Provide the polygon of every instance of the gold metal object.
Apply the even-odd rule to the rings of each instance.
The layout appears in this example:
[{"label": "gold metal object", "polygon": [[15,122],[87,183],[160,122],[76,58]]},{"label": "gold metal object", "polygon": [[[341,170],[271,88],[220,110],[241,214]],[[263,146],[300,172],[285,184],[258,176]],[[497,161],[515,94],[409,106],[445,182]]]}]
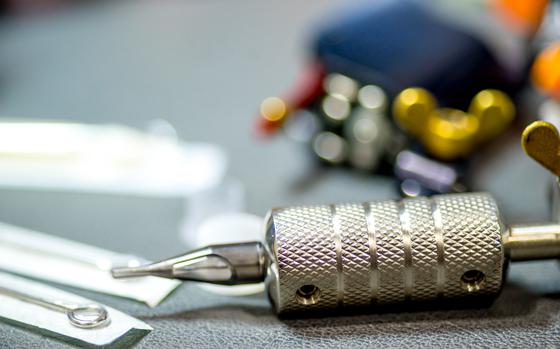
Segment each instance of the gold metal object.
[{"label": "gold metal object", "polygon": [[488,89],[480,92],[473,98],[469,107],[468,113],[475,116],[479,119],[480,125],[477,136],[477,141],[482,142],[490,139],[502,133],[505,129],[513,120],[515,116],[515,108],[509,97],[504,93],[498,90]]},{"label": "gold metal object", "polygon": [[472,114],[463,112],[457,109],[447,108],[442,108],[434,111],[430,114],[425,132],[422,137],[422,141],[429,153],[441,159],[447,160],[451,160],[455,158],[468,155],[476,144],[476,140],[480,127],[479,119]]},{"label": "gold metal object", "polygon": [[393,105],[393,113],[395,120],[400,127],[419,139],[429,153],[440,159],[451,160],[469,155],[477,145],[498,135],[510,124],[515,115],[515,107],[507,95],[497,90],[484,90],[478,93],[473,99],[467,113],[457,109],[447,108],[438,108],[434,97],[427,91],[421,88],[409,88],[402,91],[395,99]]},{"label": "gold metal object", "polygon": [[289,112],[285,101],[280,98],[276,97],[268,97],[261,103],[260,110],[262,117],[268,121],[273,122],[282,122],[288,114]]},{"label": "gold metal object", "polygon": [[525,152],[532,158],[557,176],[560,176],[560,136],[555,126],[545,121],[535,121],[525,128],[522,135],[522,146]]},{"label": "gold metal object", "polygon": [[419,88],[407,88],[400,93],[395,99],[393,103],[393,115],[396,122],[399,126],[414,136],[419,137],[424,133],[429,116],[437,107],[437,103],[433,95],[425,89]]}]

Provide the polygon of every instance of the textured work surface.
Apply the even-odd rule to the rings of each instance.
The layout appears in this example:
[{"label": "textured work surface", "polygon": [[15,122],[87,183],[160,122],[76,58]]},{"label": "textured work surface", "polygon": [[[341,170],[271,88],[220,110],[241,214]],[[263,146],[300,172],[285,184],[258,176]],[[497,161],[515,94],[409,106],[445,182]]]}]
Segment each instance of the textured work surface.
[{"label": "textured work surface", "polygon": [[[0,23],[0,115],[4,115],[106,122],[110,121],[142,126],[153,117],[169,118],[184,139],[216,142],[226,148],[231,158],[231,174],[246,183],[249,211],[263,215],[269,207],[325,202],[370,201],[397,197],[392,180],[369,177],[344,171],[313,172],[304,148],[280,137],[264,145],[249,136],[257,101],[290,85],[304,57],[305,30],[313,20],[326,21],[323,13],[333,6],[332,2],[271,1],[102,1],[30,21]],[[147,321],[155,330],[138,342],[138,348],[307,347],[341,348],[356,347],[481,347],[498,348],[521,347],[555,347],[560,345],[560,271],[556,262],[513,264],[504,292],[491,308],[470,310],[406,312],[293,320],[280,320],[272,314],[265,296],[238,298],[213,295],[191,284],[183,286],[156,309],[115,297],[73,290]],[[135,252],[155,260],[184,250],[176,233],[181,209],[179,203],[145,199],[91,197],[3,190],[0,195],[0,220],[124,252]],[[509,222],[539,221],[547,218],[546,173],[524,155],[519,146],[518,128],[506,139],[492,146],[476,165],[475,187],[491,191],[497,198]],[[0,348],[70,347],[65,344],[18,327],[0,323]]]},{"label": "textured work surface", "polygon": [[[490,196],[484,193],[436,196],[432,199],[423,198],[365,203],[300,206],[273,210],[271,214],[274,240],[269,247],[277,259],[279,294],[273,297],[278,311],[283,314],[294,311],[377,305],[441,298],[453,298],[477,295],[494,295],[500,291],[502,284],[504,254],[501,242],[502,226],[496,204]],[[304,286],[315,286],[315,292],[304,299],[297,293]],[[479,281],[464,282],[463,276],[473,272],[482,273]]]}]

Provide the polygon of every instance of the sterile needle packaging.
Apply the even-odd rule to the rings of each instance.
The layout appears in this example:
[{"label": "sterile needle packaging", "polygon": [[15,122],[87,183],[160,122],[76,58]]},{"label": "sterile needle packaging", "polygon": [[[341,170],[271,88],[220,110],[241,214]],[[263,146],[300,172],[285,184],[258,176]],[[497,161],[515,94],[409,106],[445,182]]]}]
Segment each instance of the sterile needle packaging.
[{"label": "sterile needle packaging", "polygon": [[31,296],[49,300],[53,302],[62,302],[70,304],[96,304],[106,310],[108,320],[99,326],[91,328],[81,328],[73,325],[69,320],[68,315],[63,312],[53,310],[43,306],[8,295],[0,291],[0,317],[12,323],[26,327],[43,334],[76,344],[82,345],[86,344],[103,347],[113,347],[130,345],[153,329],[145,323],[114,309],[73,294],[39,283],[28,280],[5,273],[0,273],[0,285],[12,291],[25,293]]},{"label": "sterile needle packaging", "polygon": [[151,307],[155,307],[179,285],[178,281],[153,277],[128,280],[114,280],[109,272],[111,268],[117,266],[133,266],[143,262],[140,258],[103,249],[3,223],[0,223],[0,269],[12,273],[84,289],[137,300],[145,303]]}]

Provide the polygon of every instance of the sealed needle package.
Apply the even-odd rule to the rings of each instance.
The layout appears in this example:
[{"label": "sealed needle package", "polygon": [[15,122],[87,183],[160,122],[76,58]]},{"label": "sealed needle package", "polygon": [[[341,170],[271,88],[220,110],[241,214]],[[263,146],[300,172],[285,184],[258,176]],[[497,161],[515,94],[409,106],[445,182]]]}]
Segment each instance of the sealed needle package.
[{"label": "sealed needle package", "polygon": [[29,230],[0,222],[0,269],[25,276],[80,288],[132,299],[143,302],[152,307],[158,304],[180,284],[176,281],[156,278],[129,280],[125,282],[113,279],[110,274],[110,269],[116,266],[135,265],[140,263],[141,259],[133,256],[118,253],[61,238]]},{"label": "sealed needle package", "polygon": [[35,330],[43,334],[81,345],[86,344],[94,346],[100,346],[119,345],[123,342],[132,343],[153,329],[149,325],[114,309],[76,295],[42,284],[4,273],[0,273],[0,317],[9,321]]}]

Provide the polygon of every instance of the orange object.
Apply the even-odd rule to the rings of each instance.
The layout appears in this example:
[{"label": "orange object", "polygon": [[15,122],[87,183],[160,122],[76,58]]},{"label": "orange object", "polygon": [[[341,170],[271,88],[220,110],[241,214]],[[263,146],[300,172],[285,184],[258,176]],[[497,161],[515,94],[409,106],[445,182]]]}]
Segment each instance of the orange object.
[{"label": "orange object", "polygon": [[490,0],[490,5],[499,16],[514,30],[530,35],[534,34],[538,29],[543,19],[548,2],[548,0]]},{"label": "orange object", "polygon": [[533,81],[537,87],[554,98],[556,99],[560,99],[560,43],[554,43],[539,54],[532,67],[531,76]]},{"label": "orange object", "polygon": [[315,62],[307,67],[299,77],[295,85],[283,98],[275,97],[268,97],[261,103],[257,126],[257,133],[262,136],[267,136],[271,135],[280,129],[292,112],[307,106],[315,100],[323,91],[323,80],[325,76],[325,71],[323,66],[320,62]]}]

